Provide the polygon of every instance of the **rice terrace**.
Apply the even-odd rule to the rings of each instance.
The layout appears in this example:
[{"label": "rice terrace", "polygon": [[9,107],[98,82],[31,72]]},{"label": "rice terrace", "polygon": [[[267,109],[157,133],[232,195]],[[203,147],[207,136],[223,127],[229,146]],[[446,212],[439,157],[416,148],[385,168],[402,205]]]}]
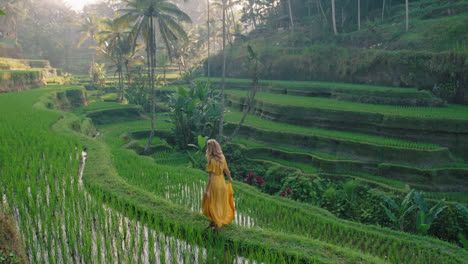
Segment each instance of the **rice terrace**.
[{"label": "rice terrace", "polygon": [[468,0],[0,0],[0,264],[71,263],[95,264],[212,263],[258,264],[263,263],[384,263],[459,264],[468,262]]}]

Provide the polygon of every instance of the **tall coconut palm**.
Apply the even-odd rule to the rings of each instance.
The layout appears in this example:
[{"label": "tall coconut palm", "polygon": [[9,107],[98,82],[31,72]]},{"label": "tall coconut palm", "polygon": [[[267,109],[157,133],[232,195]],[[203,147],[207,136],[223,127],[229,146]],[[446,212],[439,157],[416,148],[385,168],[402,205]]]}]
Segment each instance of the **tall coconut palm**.
[{"label": "tall coconut palm", "polygon": [[98,34],[101,30],[101,20],[94,15],[95,14],[90,14],[82,19],[82,21],[78,22],[78,24],[81,28],[82,29],[78,31],[81,33],[81,37],[77,45],[79,47],[88,39],[90,39],[95,42],[97,43],[98,41]]},{"label": "tall coconut palm", "polygon": [[128,38],[129,32],[128,24],[122,23],[116,23],[115,20],[107,20],[103,23],[105,30],[100,32],[99,31],[100,43],[98,50],[102,55],[116,67],[116,72],[118,76],[119,91],[118,96],[118,101],[122,102],[124,98],[124,69],[128,70],[129,62],[135,55],[136,46],[131,44]]},{"label": "tall coconut palm", "polygon": [[155,79],[156,57],[156,47],[157,33],[168,51],[169,57],[171,54],[172,43],[182,38],[186,40],[187,36],[182,26],[178,23],[183,22],[191,22],[190,17],[182,11],[172,2],[168,0],[123,0],[127,4],[127,8],[119,10],[124,14],[116,22],[132,22],[133,25],[130,37],[135,45],[138,38],[142,37],[145,41],[148,71],[148,75],[150,80],[151,92],[151,130],[148,142],[145,148],[146,152],[149,148],[154,137],[155,125]]}]

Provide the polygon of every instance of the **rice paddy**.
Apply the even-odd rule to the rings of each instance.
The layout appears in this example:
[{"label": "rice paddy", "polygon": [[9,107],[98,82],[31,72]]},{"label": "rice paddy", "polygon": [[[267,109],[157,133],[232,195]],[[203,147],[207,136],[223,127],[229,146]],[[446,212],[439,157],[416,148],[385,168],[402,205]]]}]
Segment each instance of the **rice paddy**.
[{"label": "rice paddy", "polygon": [[[319,136],[338,139],[347,140],[383,146],[399,147],[403,148],[425,150],[440,150],[442,147],[435,144],[417,142],[398,139],[396,138],[382,137],[365,134],[330,130],[324,129],[312,128],[270,121],[254,115],[248,115],[244,123],[246,125],[262,129],[295,133]],[[231,108],[230,107],[229,111],[226,115],[226,121],[232,123],[238,123],[241,118],[242,113]]]},{"label": "rice paddy", "polygon": [[[458,105],[450,105],[446,107],[410,107],[383,105],[366,104],[360,103],[341,101],[323,98],[273,94],[259,92],[256,96],[256,101],[278,105],[293,106],[309,108],[314,108],[352,112],[362,112],[386,115],[387,116],[393,116],[412,117],[432,119],[458,119],[462,121],[468,121],[468,106]],[[244,97],[246,92],[231,90],[226,93],[239,97]]]},{"label": "rice paddy", "polygon": [[[368,226],[338,219],[324,210],[306,204],[267,195],[252,187],[238,182],[234,183],[237,213],[234,222],[217,235],[202,230],[207,221],[200,214],[201,197],[206,183],[206,173],[187,167],[188,161],[184,155],[171,150],[155,153],[145,158],[124,147],[132,142],[142,145],[145,139],[131,139],[132,133],[148,129],[149,120],[111,123],[97,127],[101,134],[95,139],[71,131],[68,125],[87,113],[104,109],[132,107],[113,103],[98,103],[76,109],[70,113],[46,109],[49,95],[58,90],[77,88],[70,86],[50,86],[38,90],[0,95],[0,111],[9,114],[0,116],[0,165],[0,190],[3,198],[2,206],[15,217],[30,263],[312,263],[430,263],[434,262],[459,263],[468,260],[467,254],[451,244],[434,239],[406,234],[375,226]],[[291,161],[275,160],[289,166],[298,167],[309,173],[317,172],[316,168]],[[171,127],[164,114],[158,116],[157,128],[166,131]],[[164,140],[157,139],[152,144],[168,146]],[[233,121],[233,112],[227,116]]]}]

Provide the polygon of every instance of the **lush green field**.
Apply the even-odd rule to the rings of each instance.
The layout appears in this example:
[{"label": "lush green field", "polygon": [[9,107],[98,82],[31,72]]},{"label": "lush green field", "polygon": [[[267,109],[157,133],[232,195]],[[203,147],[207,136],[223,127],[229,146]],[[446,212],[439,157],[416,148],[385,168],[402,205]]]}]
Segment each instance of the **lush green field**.
[{"label": "lush green field", "polygon": [[[325,211],[309,205],[267,195],[243,183],[235,183],[237,214],[234,224],[226,227],[223,233],[213,235],[202,230],[207,221],[200,215],[200,200],[206,181],[206,173],[181,166],[180,159],[167,159],[169,152],[155,153],[153,157],[141,157],[131,150],[123,149],[130,139],[125,139],[131,132],[148,129],[148,120],[110,124],[99,127],[102,136],[93,139],[71,131],[69,125],[79,119],[76,115],[99,109],[122,107],[114,104],[100,104],[79,109],[72,113],[48,110],[43,107],[51,103],[47,95],[65,87],[53,86],[32,91],[0,95],[0,110],[9,115],[2,115],[0,125],[0,164],[7,164],[0,171],[1,192],[6,195],[7,207],[17,219],[31,263],[65,263],[154,262],[157,258],[162,262],[209,262],[223,258],[228,261],[279,263],[386,263],[427,263],[441,261],[445,263],[459,263],[468,260],[467,253],[452,245],[435,239],[402,233],[375,226],[368,226],[338,219]],[[84,187],[79,174],[82,147],[89,153],[83,177]],[[164,115],[158,118],[157,127],[164,129],[171,128]],[[36,240],[37,233],[44,239]]]},{"label": "lush green field", "polygon": [[[82,161],[81,153],[82,145],[78,139],[85,136],[69,136],[74,133],[68,128],[70,122],[77,118],[72,115],[58,111],[48,110],[44,107],[49,101],[48,96],[55,91],[65,89],[78,87],[55,86],[48,88],[18,93],[0,94],[0,110],[6,114],[0,116],[0,165],[0,191],[4,200],[0,206],[17,221],[21,237],[24,241],[29,263],[141,263],[156,262],[174,263],[183,260],[187,263],[194,261],[202,263],[212,260],[220,249],[212,247],[209,253],[206,248],[164,234],[154,222],[135,221],[135,212],[123,205],[117,210],[105,205],[103,193],[94,190],[92,196],[85,190],[80,173],[84,168],[79,166]],[[232,259],[232,254],[226,257]]]},{"label": "lush green field", "polygon": [[[246,125],[268,130],[314,135],[353,141],[384,146],[391,146],[405,148],[427,150],[434,150],[441,149],[442,147],[434,144],[414,142],[412,141],[408,141],[392,138],[381,137],[358,133],[346,132],[304,127],[270,121],[253,115],[248,115],[244,123]],[[226,115],[226,122],[238,123],[242,117],[242,113],[231,108]]]},{"label": "lush green field", "polygon": [[[429,93],[420,91],[415,88],[403,88],[382,86],[370,85],[363,85],[347,83],[324,82],[312,81],[294,81],[272,80],[260,80],[259,83],[261,87],[269,87],[282,88],[287,89],[287,88],[303,90],[308,90],[316,88],[328,88],[352,91],[355,90],[374,92],[399,93],[409,95],[419,94],[425,97],[434,97]],[[251,85],[253,80],[246,79],[226,78],[226,85],[228,89],[230,84],[239,85]],[[221,82],[221,78],[210,78],[210,82],[211,82],[217,85]],[[204,81],[208,81],[208,78],[199,78],[196,80]]]},{"label": "lush green field", "polygon": [[[392,243],[398,244],[403,242],[387,242],[397,238],[388,230],[384,230],[374,227],[369,229],[364,226],[336,219],[324,211],[318,210],[303,204],[285,201],[280,198],[269,197],[243,184],[236,183],[235,187],[236,197],[236,203],[240,215],[248,215],[251,220],[240,220],[237,224],[253,222],[255,227],[263,229],[279,230],[299,235],[303,235],[343,246],[355,248],[360,247],[367,248],[363,251],[373,254],[378,254],[374,250],[355,240],[358,236],[360,240],[364,236],[379,237],[382,232],[386,234],[384,244],[391,247]],[[171,166],[159,165],[150,160],[139,158],[133,154],[116,149],[114,153],[114,161],[120,174],[127,179],[130,183],[145,189],[159,196],[164,196],[172,201],[192,210],[198,211],[200,201],[192,196],[202,196],[205,176],[201,173],[191,169],[176,168]],[[117,144],[116,136],[123,132],[112,132],[117,128],[110,125],[104,130],[104,137],[108,144]],[[353,234],[351,240],[337,241],[334,232],[342,234]],[[317,231],[325,229],[331,234],[327,235]],[[263,208],[260,211],[254,208]]]},{"label": "lush green field", "polygon": [[[349,160],[348,158],[336,156],[325,153],[318,152],[307,148],[298,148],[283,146],[275,146],[272,148],[286,151],[291,152],[305,153],[318,156],[325,159],[334,160]],[[259,147],[271,147],[271,145],[266,144],[246,139],[242,137],[236,137],[233,141],[234,143],[241,144],[245,146],[250,148]]]},{"label": "lush green field", "polygon": [[[468,120],[468,106],[456,105],[450,105],[446,107],[439,108],[425,107],[406,107],[383,105],[366,104],[333,100],[324,98],[308,97],[262,93],[257,93],[256,98],[257,101],[281,105],[287,105],[314,108],[319,108],[355,112],[362,112],[377,113],[392,116],[392,115],[425,118],[461,119],[464,120]],[[245,96],[245,92],[239,91],[231,90],[226,93],[239,96]]]}]

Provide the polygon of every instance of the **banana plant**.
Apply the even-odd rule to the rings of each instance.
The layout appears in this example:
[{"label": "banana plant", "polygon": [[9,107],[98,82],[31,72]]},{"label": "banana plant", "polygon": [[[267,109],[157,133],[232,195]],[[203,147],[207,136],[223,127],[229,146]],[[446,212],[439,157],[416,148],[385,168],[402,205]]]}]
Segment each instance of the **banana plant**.
[{"label": "banana plant", "polygon": [[445,198],[441,200],[435,205],[429,209],[424,198],[424,192],[415,192],[413,199],[416,204],[418,209],[416,221],[416,227],[418,234],[425,235],[433,222],[437,217],[447,206],[444,205]]},{"label": "banana plant", "polygon": [[417,208],[417,205],[412,203],[415,192],[413,188],[406,196],[403,201],[399,204],[393,199],[385,194],[381,194],[381,197],[384,199],[388,206],[382,203],[380,203],[387,215],[393,223],[395,228],[401,230],[399,231],[404,231],[404,220],[405,216],[409,214],[412,211]]},{"label": "banana plant", "polygon": [[[457,203],[454,203],[455,207],[457,207],[465,218],[466,219],[468,219],[468,208],[461,204]],[[460,240],[461,245],[462,243],[463,248],[468,249],[468,239],[464,236],[465,235],[461,233],[457,235]]]},{"label": "banana plant", "polygon": [[197,140],[197,145],[193,144],[188,144],[188,146],[194,148],[197,152],[193,153],[187,150],[187,153],[190,160],[193,168],[198,168],[203,169],[204,167],[204,163],[205,159],[203,153],[204,148],[205,150],[206,143],[209,138],[198,135]]}]

